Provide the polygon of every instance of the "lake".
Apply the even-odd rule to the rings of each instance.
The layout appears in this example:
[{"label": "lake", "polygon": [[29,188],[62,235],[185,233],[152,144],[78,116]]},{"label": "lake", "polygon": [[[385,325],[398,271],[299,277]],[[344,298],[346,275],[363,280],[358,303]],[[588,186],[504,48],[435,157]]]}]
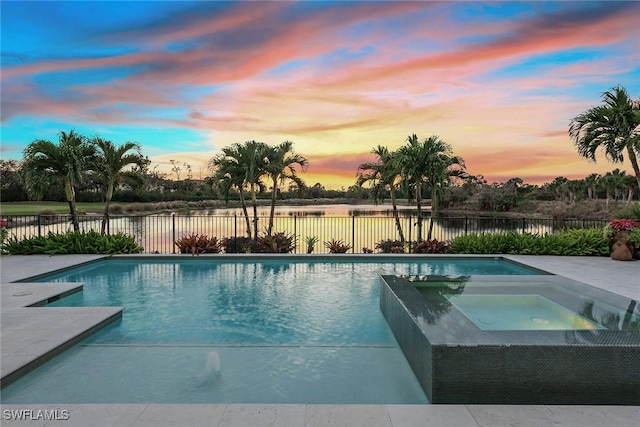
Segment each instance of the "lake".
[{"label": "lake", "polygon": [[[399,238],[391,206],[387,204],[373,205],[357,205],[336,204],[332,205],[297,206],[276,206],[273,231],[294,234],[297,238],[297,254],[306,252],[305,238],[314,236],[318,238],[314,253],[328,253],[323,242],[333,239],[340,240],[352,246],[351,252],[359,253],[364,252],[363,248],[375,250],[376,243],[388,239],[395,240]],[[173,253],[176,249],[173,242],[183,236],[195,233],[222,238],[245,235],[246,223],[241,208],[227,208],[144,215],[112,215],[109,224],[109,233],[123,232],[134,236],[147,253]],[[580,221],[569,224],[563,221],[545,220],[534,220],[519,218],[438,217],[434,219],[432,238],[448,240],[465,233],[518,231],[543,234],[553,232],[568,226],[594,226]],[[58,233],[72,229],[65,216],[58,215],[54,219],[42,216],[39,225],[37,216],[9,216],[10,234],[19,237],[34,235],[45,235],[50,231]],[[406,240],[417,241],[416,209],[412,206],[399,206],[401,223]],[[87,231],[91,229],[100,230],[101,219],[99,215],[81,216],[81,228]],[[258,210],[258,230],[261,235],[267,230],[269,217],[269,206],[260,206]],[[426,238],[430,222],[428,207],[424,213],[422,238]],[[254,214],[249,207],[250,218]]]}]

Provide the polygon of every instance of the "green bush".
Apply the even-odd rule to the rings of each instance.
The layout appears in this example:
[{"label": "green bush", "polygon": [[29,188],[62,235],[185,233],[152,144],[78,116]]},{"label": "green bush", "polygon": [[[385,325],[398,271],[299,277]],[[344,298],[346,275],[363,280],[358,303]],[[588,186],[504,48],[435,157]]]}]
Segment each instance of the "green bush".
[{"label": "green bush", "polygon": [[613,217],[617,219],[627,218],[635,221],[640,222],[640,203],[632,203],[617,212]]},{"label": "green bush", "polygon": [[554,234],[541,235],[526,233],[517,233],[513,232],[501,234],[473,234],[454,238],[451,242],[451,248],[454,253],[465,254],[507,254],[530,255],[596,256],[605,256],[609,254],[608,241],[600,229],[573,229]]},{"label": "green bush", "polygon": [[138,245],[133,237],[123,233],[113,234],[104,234],[94,231],[87,232],[69,232],[62,234],[58,234],[51,232],[46,236],[38,237],[27,237],[20,239],[14,236],[2,245],[2,250],[12,255],[53,254],[130,254],[143,252],[143,248]]}]

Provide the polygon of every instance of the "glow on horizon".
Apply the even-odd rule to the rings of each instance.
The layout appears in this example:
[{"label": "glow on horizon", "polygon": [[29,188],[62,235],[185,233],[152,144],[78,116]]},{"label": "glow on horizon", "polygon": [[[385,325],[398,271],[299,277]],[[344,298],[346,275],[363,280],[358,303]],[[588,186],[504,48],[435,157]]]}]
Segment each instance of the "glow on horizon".
[{"label": "glow on horizon", "polygon": [[86,136],[101,135],[117,144],[132,140],[140,143],[154,165],[169,173],[169,159],[190,163],[196,178],[222,146],[253,139],[272,144],[293,140],[295,151],[309,158],[309,170],[303,177],[309,185],[319,182],[331,189],[353,185],[358,164],[372,160],[371,149],[380,144],[395,150],[414,132],[421,138],[436,134],[453,146],[455,153],[463,157],[471,174],[482,174],[491,183],[518,177],[529,183],[549,182],[558,176],[578,178],[619,168],[632,172],[628,163],[611,165],[600,155],[596,164],[579,157],[567,133],[570,119],[600,102],[600,93],[621,84],[637,99],[640,89],[640,2],[585,1],[479,2],[317,2],[210,2],[206,1],[114,2],[49,2],[1,1],[1,158],[20,159],[25,145],[38,138],[56,141],[58,131],[73,128]]}]

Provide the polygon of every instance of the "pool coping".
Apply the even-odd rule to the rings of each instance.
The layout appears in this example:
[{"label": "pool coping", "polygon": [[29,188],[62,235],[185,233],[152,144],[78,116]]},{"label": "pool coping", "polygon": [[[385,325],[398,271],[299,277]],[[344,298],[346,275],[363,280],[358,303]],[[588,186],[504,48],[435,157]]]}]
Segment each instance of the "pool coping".
[{"label": "pool coping", "polygon": [[[254,425],[274,422],[279,425],[335,425],[398,426],[423,424],[429,419],[443,426],[471,426],[578,424],[585,426],[614,424],[619,425],[633,424],[640,416],[640,406],[490,405],[292,405],[198,404],[111,404],[43,405],[18,405],[0,405],[5,420],[5,410],[67,409],[71,415],[63,424],[69,426],[97,423],[105,425],[155,425],[175,423],[197,425]],[[605,258],[591,257],[521,256],[499,255],[505,258],[542,270],[557,274],[636,299],[640,299],[640,286],[636,285],[640,266],[638,261],[620,262]],[[105,256],[66,256],[0,256],[1,287],[27,277],[106,258]],[[134,258],[184,257],[192,255],[139,255]],[[33,425],[50,425],[41,418],[26,424]],[[320,257],[315,255],[298,254],[295,258],[306,259]],[[4,343],[6,330],[4,320],[0,325]],[[372,257],[372,254],[350,255],[349,258]],[[425,255],[401,255],[405,257],[425,258]],[[243,258],[242,254],[234,254],[234,258]],[[217,255],[227,260],[231,256]],[[385,258],[375,254],[376,259]]]}]

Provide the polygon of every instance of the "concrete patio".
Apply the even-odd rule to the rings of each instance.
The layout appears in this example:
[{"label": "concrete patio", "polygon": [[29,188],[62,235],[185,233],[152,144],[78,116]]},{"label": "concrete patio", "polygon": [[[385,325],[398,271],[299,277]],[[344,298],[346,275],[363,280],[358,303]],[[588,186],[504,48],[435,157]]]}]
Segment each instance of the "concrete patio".
[{"label": "concrete patio", "polygon": [[[312,405],[200,404],[102,404],[18,405],[1,405],[2,425],[65,426],[201,426],[379,426],[416,426],[420,425],[468,427],[489,426],[546,426],[551,425],[580,426],[635,425],[640,418],[640,406],[464,405]],[[46,308],[34,307],[62,294],[79,291],[80,284],[44,285],[40,283],[10,283],[19,280],[97,259],[102,256],[0,256],[0,287],[1,293],[0,352],[3,383],[9,382],[63,351],[92,332],[120,315],[121,308]],[[615,262],[607,258],[537,256],[507,256],[512,260],[592,285],[640,301],[640,262]]]}]

